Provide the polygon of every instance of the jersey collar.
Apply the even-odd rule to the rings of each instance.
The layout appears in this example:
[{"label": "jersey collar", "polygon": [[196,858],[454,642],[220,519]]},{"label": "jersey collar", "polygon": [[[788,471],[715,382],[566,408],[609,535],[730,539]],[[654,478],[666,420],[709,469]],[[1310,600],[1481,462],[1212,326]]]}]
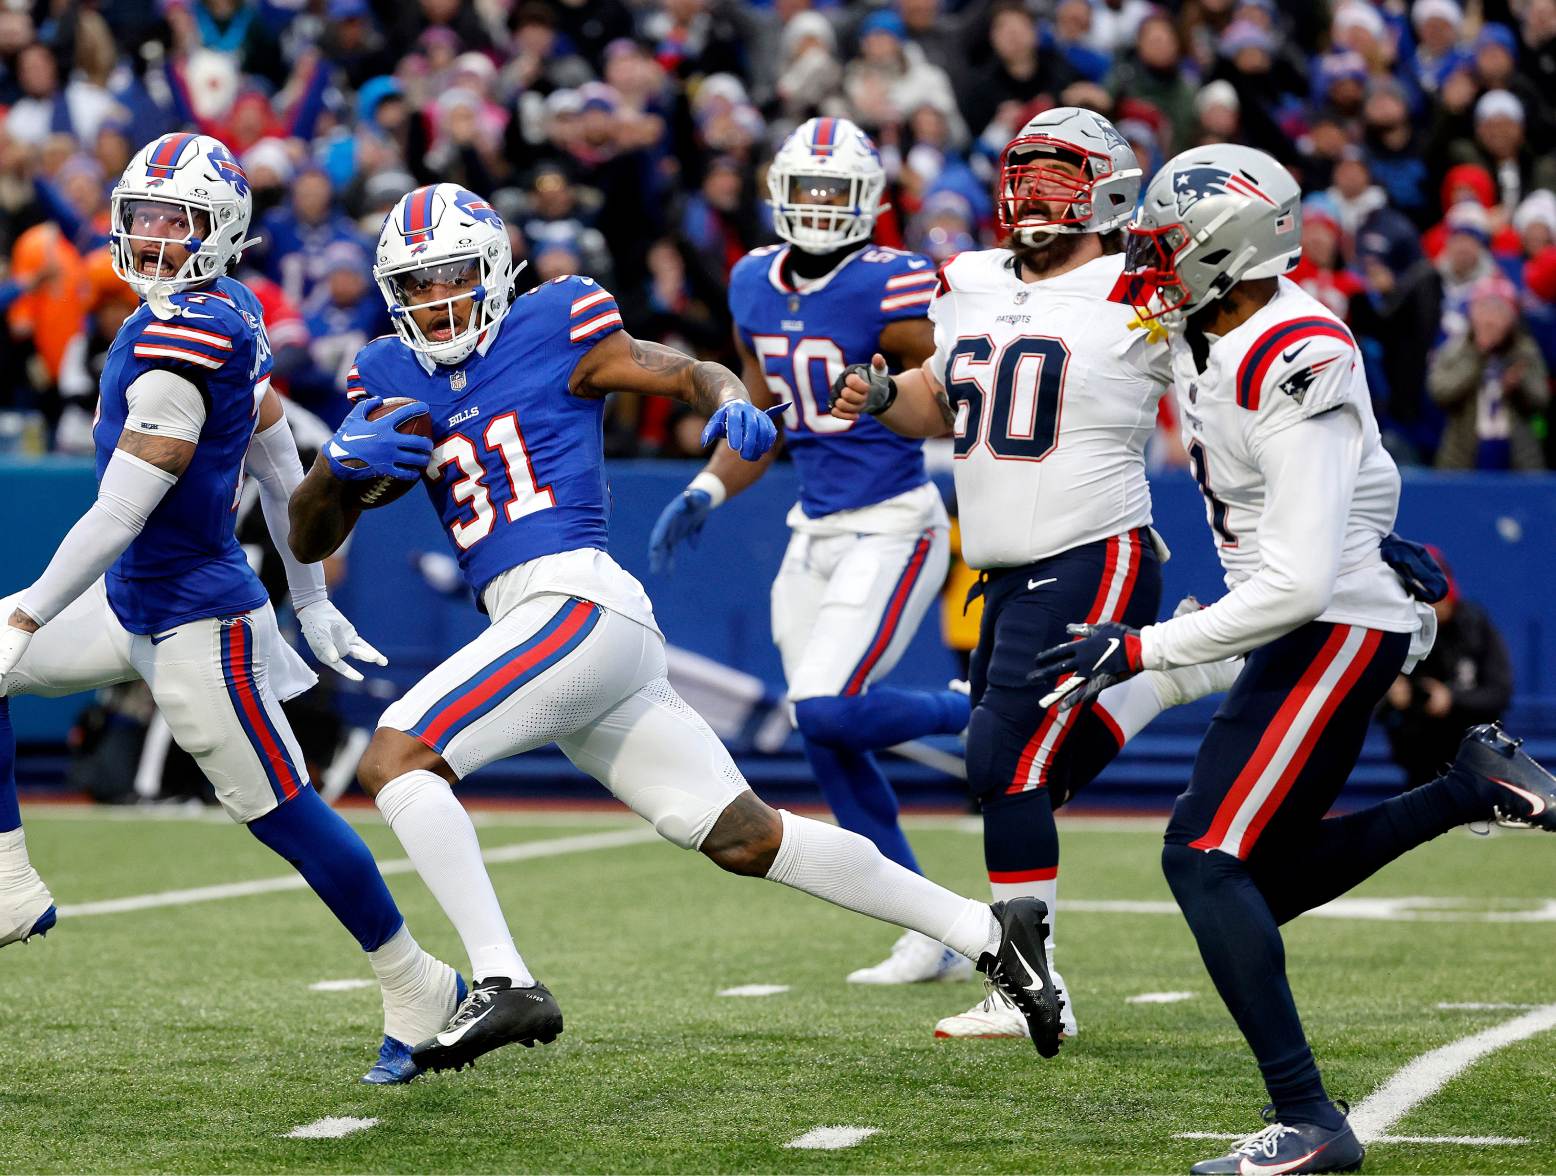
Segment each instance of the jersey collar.
[{"label": "jersey collar", "polygon": [[791,246],[786,246],[774,254],[768,270],[768,279],[773,288],[782,293],[806,295],[817,293],[826,288],[835,277],[857,258],[865,249],[859,249],[852,252],[830,271],[819,278],[808,281],[801,287],[793,284],[784,273],[784,263],[788,256]]},{"label": "jersey collar", "polygon": [[[419,364],[429,376],[437,375],[440,369],[447,371],[457,370],[468,361],[469,357],[457,364],[445,368],[423,353],[412,351],[413,355]],[[494,324],[485,331],[476,346],[473,353],[485,357],[496,339],[505,318]]]}]

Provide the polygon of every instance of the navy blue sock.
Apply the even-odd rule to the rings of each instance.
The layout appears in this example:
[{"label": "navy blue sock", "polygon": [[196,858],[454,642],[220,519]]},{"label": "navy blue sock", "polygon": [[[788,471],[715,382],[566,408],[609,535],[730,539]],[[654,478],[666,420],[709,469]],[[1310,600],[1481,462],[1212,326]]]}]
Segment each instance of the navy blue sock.
[{"label": "navy blue sock", "polygon": [[823,744],[804,739],[805,752],[824,798],[841,827],[866,837],[889,859],[917,873],[921,871],[898,821],[898,801],[889,783],[871,754]]},{"label": "navy blue sock", "polygon": [[806,739],[857,751],[876,750],[931,734],[957,734],[967,726],[971,708],[967,695],[952,691],[929,691],[877,686],[860,695],[806,698],[795,704],[796,725]]},{"label": "navy blue sock", "polygon": [[1402,854],[1460,825],[1491,818],[1491,802],[1483,797],[1472,775],[1452,768],[1436,780],[1356,813],[1328,818],[1268,845],[1261,841],[1248,865],[1278,924],[1343,895]]},{"label": "navy blue sock", "polygon": [[20,828],[21,820],[18,801],[15,775],[16,741],[9,710],[9,698],[0,697],[0,833],[7,832]]},{"label": "navy blue sock", "polygon": [[1254,1053],[1279,1120],[1337,1128],[1343,1119],[1328,1097],[1298,1015],[1285,973],[1283,944],[1275,918],[1243,861],[1220,851],[1199,851],[1184,844],[1165,844],[1162,859],[1165,876],[1196,940],[1204,963],[1223,1000]]},{"label": "navy blue sock", "polygon": [[400,929],[404,922],[368,848],[357,833],[309,787],[304,787],[292,798],[247,826],[257,839],[290,863],[304,878],[329,909],[367,951],[377,950]]},{"label": "navy blue sock", "polygon": [[1012,793],[1000,792],[983,797],[982,806],[985,861],[991,885],[1024,885],[1056,879],[1059,863],[1059,840],[1053,813],[1052,800],[1046,788],[1038,788]]}]

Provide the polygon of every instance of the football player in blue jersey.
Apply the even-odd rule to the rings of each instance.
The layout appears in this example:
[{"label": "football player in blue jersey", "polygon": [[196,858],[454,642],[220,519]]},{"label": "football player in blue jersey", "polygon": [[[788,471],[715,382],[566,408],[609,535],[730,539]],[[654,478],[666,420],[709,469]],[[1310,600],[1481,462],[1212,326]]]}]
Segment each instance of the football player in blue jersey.
[{"label": "football player in blue jersey", "polygon": [[233,532],[244,469],[259,481],[264,516],[283,557],[299,623],[317,658],[348,678],[362,677],[343,658],[385,663],[327,598],[322,568],[297,562],[288,552],[287,500],[304,473],[278,396],[270,387],[271,358],[258,300],[227,272],[248,244],[251,197],[245,175],[226,147],[215,138],[178,132],[155,140],[136,155],[111,194],[113,266],[144,300],[119,331],[106,361],[95,430],[98,495],[35,583],[0,603],[0,796],[0,946],[46,932],[57,919],[51,895],[27,857],[16,794],[8,695],[64,695],[138,678],[144,680],[178,743],[200,764],[227,812],[299,871],[365,950],[383,989],[385,1034],[378,1062],[363,1081],[406,1082],[417,1074],[408,1046],[441,1026],[465,994],[461,977],[415,944],[362,839],[311,789],[303,757],[280,703],[315,684],[316,676],[280,638],[271,607]]},{"label": "football player in blue jersey", "polygon": [[[586,277],[562,276],[513,301],[514,271],[506,228],[487,202],[450,183],[412,191],[389,213],[374,266],[398,335],[373,341],[359,354],[355,379],[360,401],[291,500],[293,553],[310,562],[333,552],[356,520],[342,483],[386,476],[413,480],[421,471],[456,558],[492,624],[387,709],[358,772],[470,953],[475,987],[447,1027],[417,1046],[413,1059],[428,1069],[458,1068],[502,1044],[552,1041],[562,1028],[561,1010],[518,953],[482,861],[475,829],[450,787],[485,764],[552,742],[675,845],[698,850],[728,871],[771,879],[859,912],[921,932],[971,959],[1027,1013],[1034,1042],[1046,1057],[1058,1049],[1059,1007],[1045,964],[1046,906],[1033,898],[991,906],[956,895],[886,858],[868,839],[839,827],[771,809],[754,795],[710,727],[671,689],[662,638],[643,588],[607,555],[607,489],[600,431],[607,392],[677,397],[710,417],[704,441],[722,437],[746,462],[758,460],[776,442],[776,428],[728,369],[627,335],[614,296]],[[404,394],[426,403],[435,445],[429,462],[412,451],[390,415],[368,420],[379,398]]]},{"label": "football player in blue jersey", "polygon": [[[745,385],[754,403],[765,406],[787,400],[785,440],[800,474],[799,500],[788,516],[792,537],[771,592],[772,631],[783,661],[791,712],[823,795],[842,826],[868,837],[886,856],[912,870],[919,868],[898,820],[897,798],[872,752],[928,734],[961,732],[972,711],[966,693],[875,686],[897,664],[942,585],[949,564],[947,518],[939,493],[926,476],[921,439],[899,436],[871,416],[845,422],[828,414],[828,390],[845,368],[884,353],[910,371],[934,352],[934,331],[926,316],[936,287],[935,267],[923,256],[871,244],[886,175],[873,141],[848,119],[813,118],[788,136],[767,172],[776,229],[787,245],[760,247],[740,261],[732,271],[729,297]],[[759,479],[777,450],[749,463],[724,447],[663,511],[651,536],[651,569],[669,572],[677,544],[696,541],[712,509]],[[851,983],[891,984],[965,978],[969,962],[935,940],[907,931],[882,963],[850,973]]]}]

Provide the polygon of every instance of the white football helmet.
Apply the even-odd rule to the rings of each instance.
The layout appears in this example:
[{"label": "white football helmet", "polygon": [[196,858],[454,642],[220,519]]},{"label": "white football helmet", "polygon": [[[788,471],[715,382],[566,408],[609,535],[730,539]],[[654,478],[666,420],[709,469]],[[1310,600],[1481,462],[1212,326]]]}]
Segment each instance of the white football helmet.
[{"label": "white football helmet", "polygon": [[[1056,107],[1038,114],[1028,122],[1001,152],[997,210],[1000,227],[1024,245],[1052,234],[1106,233],[1123,225],[1135,211],[1143,175],[1132,147],[1108,120],[1090,110],[1074,107]],[[1074,164],[1083,174],[1076,176],[1051,166],[1056,160]],[[1063,203],[1063,211],[1058,216],[1049,216],[1049,204]]]},{"label": "white football helmet", "polygon": [[[111,263],[116,274],[145,299],[155,293],[170,294],[206,284],[220,276],[257,240],[247,238],[252,212],[251,190],[244,170],[228,148],[212,136],[171,132],[146,145],[134,156],[111,193],[109,246]],[[169,242],[188,248],[190,254],[175,273],[162,274],[162,257]],[[144,274],[140,256],[143,250],[156,248],[158,274]],[[174,237],[143,232],[154,224],[178,229],[183,235]]]},{"label": "white football helmet", "polygon": [[1301,189],[1286,168],[1265,152],[1240,144],[1213,144],[1191,149],[1171,159],[1153,178],[1136,221],[1130,225],[1124,274],[1115,290],[1115,300],[1136,306],[1142,320],[1159,319],[1170,326],[1180,324],[1188,314],[1225,294],[1239,281],[1282,276],[1298,265],[1301,255]]},{"label": "white football helmet", "polygon": [[857,125],[843,118],[821,117],[809,119],[786,138],[768,168],[768,184],[777,235],[805,252],[824,253],[871,239],[885,185],[885,172],[877,147]]},{"label": "white football helmet", "polygon": [[[525,263],[514,266],[510,241],[504,222],[489,202],[456,184],[444,183],[416,188],[401,198],[388,213],[379,237],[374,274],[399,337],[408,347],[440,364],[457,364],[473,351],[486,331],[500,322],[511,307],[513,282]],[[410,313],[411,306],[445,305],[452,321],[455,303],[467,299],[474,303],[466,324],[447,339],[429,339]],[[418,298],[414,294],[439,286],[455,289],[455,293],[440,299]]]}]

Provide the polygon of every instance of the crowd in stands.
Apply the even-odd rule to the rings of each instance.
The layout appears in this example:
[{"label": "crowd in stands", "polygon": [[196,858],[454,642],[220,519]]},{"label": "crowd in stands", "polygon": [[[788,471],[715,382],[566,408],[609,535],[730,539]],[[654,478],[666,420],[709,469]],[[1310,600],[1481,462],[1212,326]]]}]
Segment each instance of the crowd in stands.
[{"label": "crowd in stands", "polygon": [[[0,0],[0,309],[0,449],[34,443],[74,452],[87,448],[96,379],[115,328],[133,304],[105,261],[107,192],[137,146],[178,127],[220,136],[241,159],[254,190],[257,246],[242,269],[265,303],[280,381],[294,400],[331,422],[343,412],[343,376],[359,344],[388,328],[370,256],[385,211],[413,185],[449,179],[489,196],[508,223],[529,284],[566,272],[585,272],[613,289],[634,332],[710,357],[729,360],[725,276],[745,250],[774,239],[765,205],[764,164],[789,130],[816,113],[852,117],[878,140],[890,179],[878,240],[942,258],[997,241],[989,190],[1001,147],[1034,112],[1057,102],[1104,112],[1132,142],[1148,177],[1171,155],[1195,144],[1235,140],[1271,151],[1302,181],[1304,260],[1295,278],[1346,320],[1360,343],[1387,443],[1401,462],[1457,469],[1544,469],[1556,462],[1556,438],[1547,426],[1556,340],[1556,0],[1187,0],[1168,6],[1141,0],[768,0]],[[696,449],[696,422],[632,397],[611,413],[611,453],[684,456]]]}]

